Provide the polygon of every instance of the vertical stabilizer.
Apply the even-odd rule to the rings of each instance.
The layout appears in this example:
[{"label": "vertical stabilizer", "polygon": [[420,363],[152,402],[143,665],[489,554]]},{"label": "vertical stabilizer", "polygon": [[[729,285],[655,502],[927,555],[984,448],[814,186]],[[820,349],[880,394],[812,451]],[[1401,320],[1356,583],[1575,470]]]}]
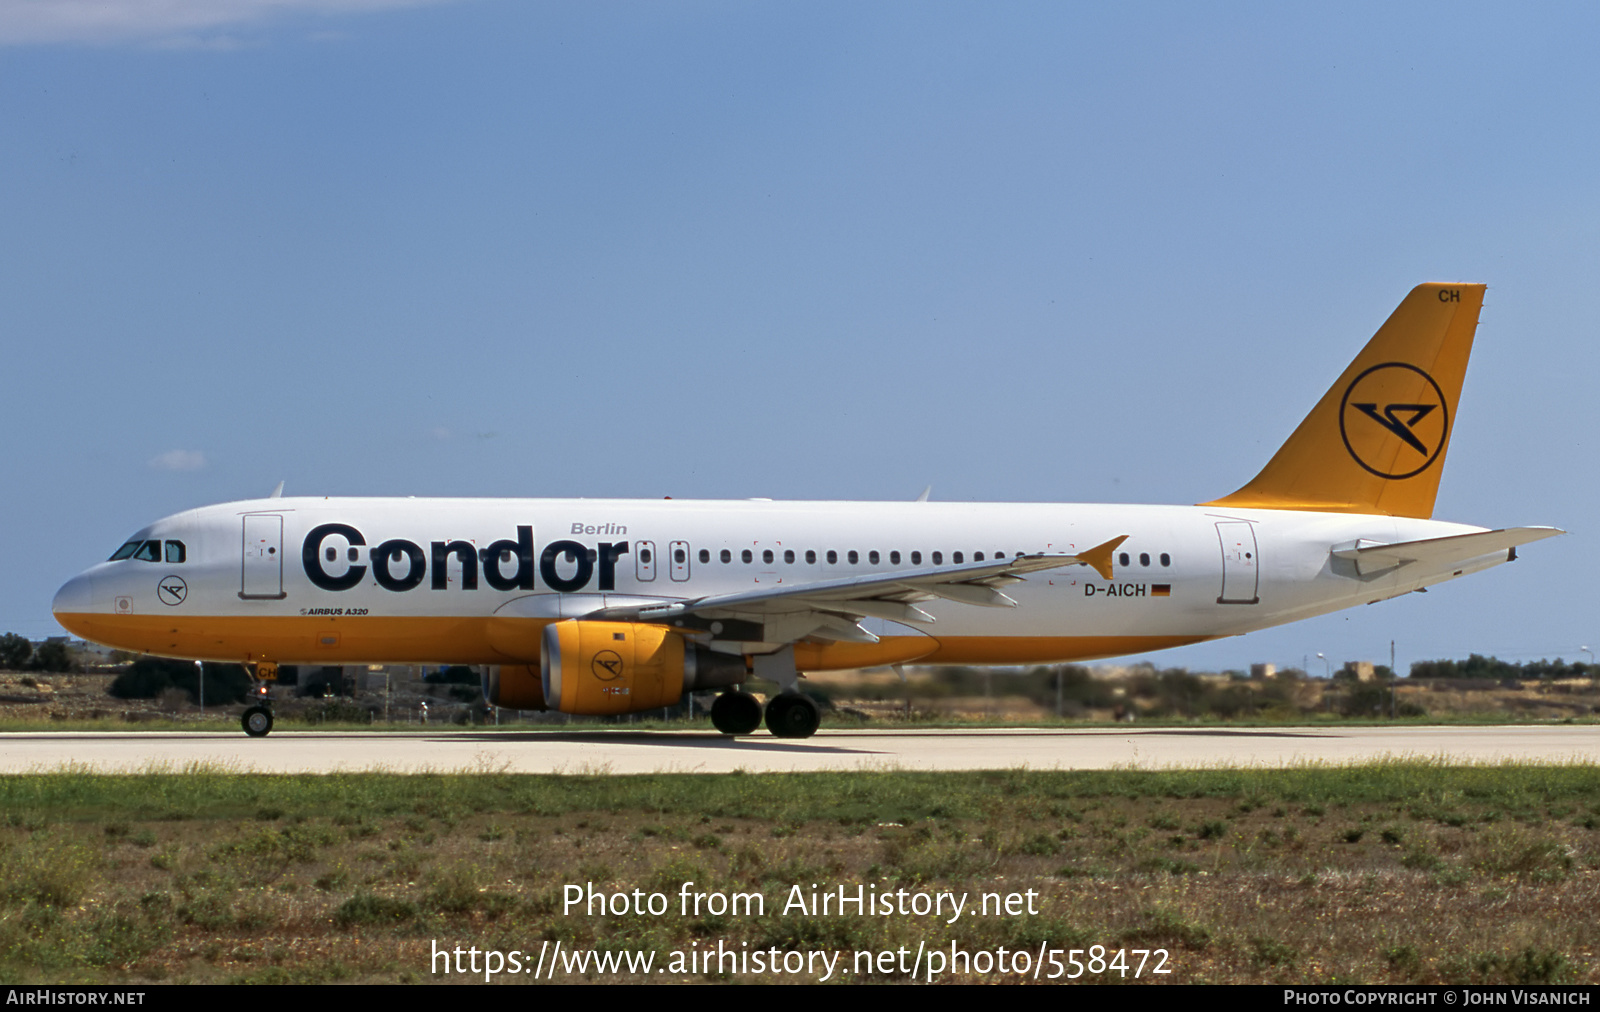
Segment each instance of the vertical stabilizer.
[{"label": "vertical stabilizer", "polygon": [[1379,514],[1423,518],[1431,516],[1486,285],[1430,283],[1415,287],[1258,475],[1236,493],[1201,505]]}]

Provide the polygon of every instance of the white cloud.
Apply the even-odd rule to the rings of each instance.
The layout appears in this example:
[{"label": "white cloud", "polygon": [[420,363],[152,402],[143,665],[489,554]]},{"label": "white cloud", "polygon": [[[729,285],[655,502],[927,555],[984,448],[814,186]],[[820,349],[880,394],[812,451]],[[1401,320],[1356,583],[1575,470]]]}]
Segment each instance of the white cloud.
[{"label": "white cloud", "polygon": [[239,42],[226,30],[255,26],[279,16],[327,16],[356,15],[442,2],[447,0],[0,0],[0,45],[67,43],[101,44],[148,43],[175,48],[237,48]]},{"label": "white cloud", "polygon": [[153,458],[148,462],[152,468],[170,471],[193,471],[205,467],[207,462],[204,454],[200,451],[172,449]]},{"label": "white cloud", "polygon": [[151,43],[155,48],[178,50],[196,50],[220,52],[245,48],[250,44],[234,35],[223,35],[205,36],[188,35],[164,37]]}]

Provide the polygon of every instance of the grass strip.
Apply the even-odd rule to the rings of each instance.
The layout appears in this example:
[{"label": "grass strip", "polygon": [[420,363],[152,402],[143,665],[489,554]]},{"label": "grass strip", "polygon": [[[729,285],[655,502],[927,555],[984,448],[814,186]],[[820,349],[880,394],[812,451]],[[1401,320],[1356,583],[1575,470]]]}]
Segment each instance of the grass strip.
[{"label": "grass strip", "polygon": [[[507,773],[271,775],[208,767],[105,776],[74,770],[0,778],[0,980],[10,982],[375,982],[460,980],[429,971],[433,943],[531,952],[548,942],[615,951],[681,952],[716,947],[887,952],[901,947],[1166,949],[1173,972],[1157,982],[1595,982],[1600,864],[1600,770],[1591,765],[1448,765],[1409,759],[1358,766],[1306,766],[1275,770],[907,772],[787,774],[520,775]],[[785,910],[796,886],[805,894],[855,889],[1036,897],[1036,913],[935,918]],[[656,891],[673,899],[672,913],[565,910],[567,885],[613,894]],[[694,892],[763,896],[761,912],[679,911],[676,898],[689,882]],[[773,979],[704,968],[662,979]],[[944,979],[1006,980],[1006,973],[968,971]]]}]

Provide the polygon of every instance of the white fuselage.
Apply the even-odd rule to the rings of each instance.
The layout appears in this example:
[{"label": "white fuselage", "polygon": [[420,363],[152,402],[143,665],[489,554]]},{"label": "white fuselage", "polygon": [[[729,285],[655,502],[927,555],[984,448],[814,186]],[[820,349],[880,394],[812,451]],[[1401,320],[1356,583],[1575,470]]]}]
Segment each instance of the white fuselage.
[{"label": "white fuselage", "polygon": [[[936,600],[920,605],[935,621],[912,625],[871,617],[862,622],[878,643],[817,642],[798,648],[803,670],[891,663],[1035,663],[1112,656],[1233,635],[1394,596],[1507,561],[1504,549],[1444,565],[1416,563],[1365,574],[1333,552],[1363,543],[1387,544],[1473,533],[1482,528],[1389,516],[1185,506],[637,500],[549,500],[280,498],[226,504],[181,513],[149,525],[130,541],[162,541],[164,549],[94,566],[62,587],[53,605],[61,624],[88,639],[137,652],[222,661],[296,663],[538,663],[538,626],[619,604],[675,600],[1037,553],[1072,554],[1124,534],[1109,581],[1084,564],[1032,573],[1006,591],[1015,608]],[[748,631],[713,647],[748,654],[774,649],[783,639]]]}]

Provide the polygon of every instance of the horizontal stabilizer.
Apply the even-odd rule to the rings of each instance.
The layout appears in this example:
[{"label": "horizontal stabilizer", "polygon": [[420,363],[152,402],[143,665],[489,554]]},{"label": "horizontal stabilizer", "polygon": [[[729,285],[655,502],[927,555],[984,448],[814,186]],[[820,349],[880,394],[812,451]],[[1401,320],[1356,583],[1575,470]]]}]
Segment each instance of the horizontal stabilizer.
[{"label": "horizontal stabilizer", "polygon": [[1440,566],[1461,562],[1502,551],[1509,551],[1519,546],[1566,533],[1554,527],[1522,527],[1388,544],[1359,544],[1355,547],[1333,550],[1334,557],[1355,561],[1358,572],[1365,575],[1419,562]]}]

